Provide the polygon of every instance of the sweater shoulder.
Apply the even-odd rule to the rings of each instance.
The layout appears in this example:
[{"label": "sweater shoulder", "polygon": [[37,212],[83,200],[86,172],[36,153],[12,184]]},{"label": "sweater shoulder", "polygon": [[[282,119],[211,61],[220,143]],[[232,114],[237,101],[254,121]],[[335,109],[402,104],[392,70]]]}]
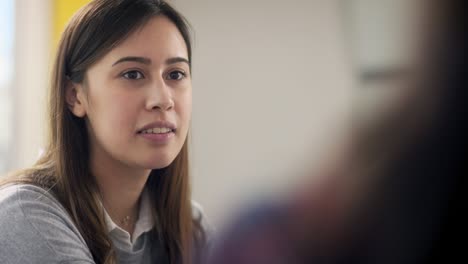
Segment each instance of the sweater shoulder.
[{"label": "sweater shoulder", "polygon": [[86,263],[92,263],[92,257],[86,244],[64,207],[59,202],[50,191],[34,185],[26,184],[12,184],[0,187],[0,260],[9,263],[56,263],[63,261],[71,261],[82,260]]}]

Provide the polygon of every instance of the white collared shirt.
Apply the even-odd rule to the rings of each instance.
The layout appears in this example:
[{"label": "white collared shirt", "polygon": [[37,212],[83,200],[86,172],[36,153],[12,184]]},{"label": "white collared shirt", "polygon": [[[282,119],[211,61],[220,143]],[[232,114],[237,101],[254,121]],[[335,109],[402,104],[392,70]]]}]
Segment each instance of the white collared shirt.
[{"label": "white collared shirt", "polygon": [[133,235],[129,234],[128,232],[117,225],[111,218],[104,208],[104,214],[108,233],[116,247],[123,249],[126,251],[133,251],[138,241],[144,234],[148,232],[153,228],[154,224],[153,216],[152,216],[150,199],[148,191],[145,189],[142,193],[140,203],[140,208],[137,221],[135,224]]},{"label": "white collared shirt", "polygon": [[[104,214],[108,233],[113,243],[120,263],[150,263],[151,258],[158,260],[166,259],[162,250],[151,250],[151,240],[150,242],[149,231],[154,227],[154,221],[152,212],[149,192],[145,189],[143,190],[140,202],[140,209],[134,231],[132,235],[117,225],[111,218],[104,208]],[[194,219],[200,219],[203,226],[208,237],[211,237],[209,227],[210,226],[205,219],[202,207],[196,201],[191,201],[192,207],[192,214]],[[160,243],[157,241],[153,241],[152,243]]]}]

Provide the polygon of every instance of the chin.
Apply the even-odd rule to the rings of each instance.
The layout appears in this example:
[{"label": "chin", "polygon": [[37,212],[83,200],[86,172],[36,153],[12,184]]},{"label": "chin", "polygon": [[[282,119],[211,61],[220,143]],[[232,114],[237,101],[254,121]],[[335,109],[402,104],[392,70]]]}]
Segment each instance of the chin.
[{"label": "chin", "polygon": [[146,169],[161,169],[167,167],[176,160],[177,156],[181,153],[183,147],[177,148],[171,147],[173,148],[165,148],[156,150],[152,149],[151,151],[138,155],[138,161],[136,160],[139,165],[140,166]]},{"label": "chin", "polygon": [[144,168],[149,169],[161,169],[167,167],[174,161],[176,157],[168,156],[162,156],[164,157],[159,156],[149,160],[148,160],[142,164]]}]

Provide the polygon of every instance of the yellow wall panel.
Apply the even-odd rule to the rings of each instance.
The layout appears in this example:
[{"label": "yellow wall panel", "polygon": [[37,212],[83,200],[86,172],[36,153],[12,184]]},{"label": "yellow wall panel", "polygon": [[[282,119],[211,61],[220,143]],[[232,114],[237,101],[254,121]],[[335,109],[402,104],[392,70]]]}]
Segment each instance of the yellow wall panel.
[{"label": "yellow wall panel", "polygon": [[57,44],[61,34],[65,27],[65,26],[73,14],[80,8],[91,1],[89,0],[52,0],[53,4],[53,43],[54,47]]}]

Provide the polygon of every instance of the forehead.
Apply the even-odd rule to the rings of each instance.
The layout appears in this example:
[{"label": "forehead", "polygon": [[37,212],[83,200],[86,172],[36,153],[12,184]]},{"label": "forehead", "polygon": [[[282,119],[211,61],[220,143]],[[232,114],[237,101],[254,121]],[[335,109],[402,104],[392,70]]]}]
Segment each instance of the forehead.
[{"label": "forehead", "polygon": [[180,57],[188,59],[187,47],[182,35],[174,23],[164,16],[157,16],[152,18],[141,27],[130,33],[128,37],[103,57],[103,61],[109,61],[114,62],[119,59],[126,56],[137,56],[148,57],[154,62],[162,62],[171,57]]}]

